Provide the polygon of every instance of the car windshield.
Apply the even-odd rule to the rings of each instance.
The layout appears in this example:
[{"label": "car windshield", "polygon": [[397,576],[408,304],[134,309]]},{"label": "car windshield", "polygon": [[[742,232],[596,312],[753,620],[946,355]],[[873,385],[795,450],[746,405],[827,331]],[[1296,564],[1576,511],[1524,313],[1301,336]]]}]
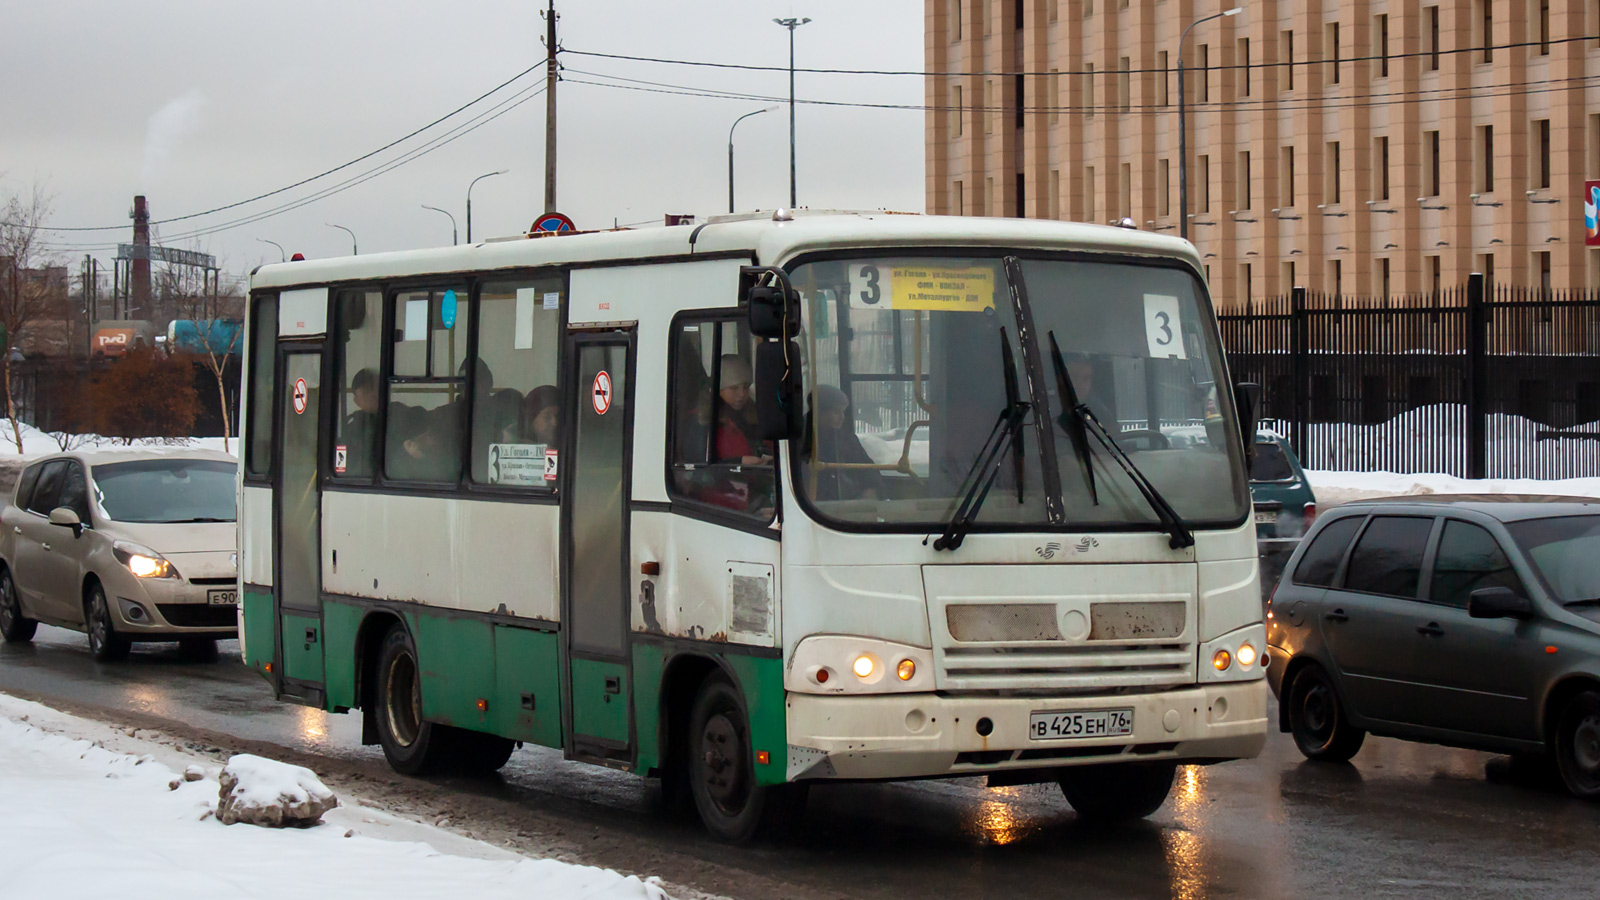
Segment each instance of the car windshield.
[{"label": "car windshield", "polygon": [[1251,482],[1281,482],[1294,480],[1294,471],[1283,449],[1275,442],[1263,440],[1256,444],[1254,460],[1251,465],[1250,478]]},{"label": "car windshield", "polygon": [[1053,333],[1077,394],[1182,518],[1191,522],[1237,521],[1249,504],[1230,397],[1218,395],[1222,372],[1210,310],[1198,280],[1185,269],[1130,262],[1013,259],[1009,261],[1000,258],[894,257],[805,262],[790,274],[803,299],[806,412],[805,436],[796,446],[797,489],[825,519],[931,530],[947,522],[1006,405],[1006,345],[1018,374],[1021,400],[1031,404],[1017,446],[997,459],[999,474],[974,521],[977,527],[1062,526],[1159,527],[1160,517],[1111,455],[1098,445],[1087,453],[1096,487],[1090,492],[1082,455],[1063,426],[1068,417],[1049,353]]},{"label": "car windshield", "polygon": [[160,459],[96,465],[93,469],[97,501],[107,517],[116,522],[143,523],[234,522],[236,518],[235,495],[236,464],[220,460]]},{"label": "car windshield", "polygon": [[1548,592],[1556,600],[1563,603],[1600,598],[1600,567],[1595,566],[1594,560],[1600,557],[1600,516],[1589,515],[1533,519],[1506,524],[1506,528],[1531,564]]}]

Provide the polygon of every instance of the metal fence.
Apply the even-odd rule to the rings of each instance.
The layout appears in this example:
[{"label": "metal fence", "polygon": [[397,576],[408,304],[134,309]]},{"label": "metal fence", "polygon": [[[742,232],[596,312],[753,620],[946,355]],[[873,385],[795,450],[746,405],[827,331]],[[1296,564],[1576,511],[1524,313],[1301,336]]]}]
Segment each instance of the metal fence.
[{"label": "metal fence", "polygon": [[1486,292],[1481,277],[1474,275],[1465,286],[1422,296],[1363,298],[1296,291],[1219,317],[1233,378],[1263,386],[1263,416],[1276,421],[1307,468],[1367,471],[1440,472],[1474,478],[1558,478],[1600,476],[1600,291],[1575,292],[1496,286]]}]

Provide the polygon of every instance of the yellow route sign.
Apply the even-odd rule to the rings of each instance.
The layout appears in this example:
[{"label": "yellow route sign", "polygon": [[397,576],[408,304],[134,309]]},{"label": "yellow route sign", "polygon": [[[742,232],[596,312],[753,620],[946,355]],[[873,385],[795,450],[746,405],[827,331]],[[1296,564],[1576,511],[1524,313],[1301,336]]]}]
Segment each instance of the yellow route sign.
[{"label": "yellow route sign", "polygon": [[936,310],[977,312],[995,306],[995,270],[991,267],[961,267],[932,264],[868,264],[853,264],[850,268],[851,287],[850,306],[857,309]]}]

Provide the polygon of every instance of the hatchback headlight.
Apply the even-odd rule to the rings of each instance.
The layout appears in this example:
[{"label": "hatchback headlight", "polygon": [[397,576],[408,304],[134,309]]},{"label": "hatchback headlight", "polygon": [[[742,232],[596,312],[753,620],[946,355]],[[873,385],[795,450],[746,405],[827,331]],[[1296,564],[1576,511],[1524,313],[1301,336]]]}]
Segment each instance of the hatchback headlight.
[{"label": "hatchback headlight", "polygon": [[134,575],[141,578],[176,578],[180,577],[175,567],[160,554],[142,545],[125,541],[114,541],[112,548],[114,557]]}]

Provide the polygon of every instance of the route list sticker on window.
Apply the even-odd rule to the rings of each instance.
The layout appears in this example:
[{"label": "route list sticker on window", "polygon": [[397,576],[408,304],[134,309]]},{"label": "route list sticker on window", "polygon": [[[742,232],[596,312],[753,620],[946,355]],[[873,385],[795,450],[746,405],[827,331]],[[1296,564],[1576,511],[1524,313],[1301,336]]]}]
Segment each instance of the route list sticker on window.
[{"label": "route list sticker on window", "polygon": [[1149,355],[1154,358],[1166,358],[1187,359],[1186,350],[1182,335],[1178,298],[1174,296],[1144,294],[1144,313]]},{"label": "route list sticker on window", "polygon": [[995,270],[989,267],[960,267],[933,265],[863,263],[850,265],[850,307],[856,309],[933,310],[978,312],[994,306]]}]

